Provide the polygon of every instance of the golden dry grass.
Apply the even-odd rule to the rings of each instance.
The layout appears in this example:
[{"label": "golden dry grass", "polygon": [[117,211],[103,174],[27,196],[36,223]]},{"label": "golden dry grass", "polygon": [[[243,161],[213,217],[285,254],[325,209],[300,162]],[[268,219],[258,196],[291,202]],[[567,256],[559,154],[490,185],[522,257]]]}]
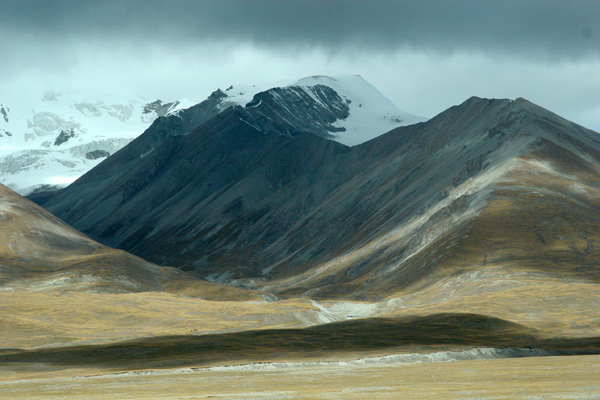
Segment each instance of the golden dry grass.
[{"label": "golden dry grass", "polygon": [[491,316],[521,323],[536,329],[541,335],[569,337],[600,336],[600,285],[584,281],[568,281],[537,276],[525,273],[517,274],[509,269],[492,267],[485,267],[474,273],[445,278],[417,292],[398,297],[396,308],[381,315],[389,316],[425,315],[437,312],[468,312]]},{"label": "golden dry grass", "polygon": [[0,381],[0,390],[3,399],[31,399],[84,400],[127,399],[136,400],[159,399],[300,399],[422,399],[473,400],[539,399],[550,400],[583,399],[589,400],[600,399],[600,356],[571,356],[561,357],[481,360],[405,365],[348,365],[282,369],[267,371],[259,370],[241,371],[237,370],[221,371],[202,370],[185,373],[161,371],[148,375],[97,375],[100,371],[90,370],[74,371],[77,376],[46,379],[20,380],[15,376]]},{"label": "golden dry grass", "polygon": [[316,322],[316,318],[311,316],[317,309],[306,299],[289,300],[276,302],[248,302],[212,301],[161,292],[147,292],[123,294],[69,293],[44,293],[0,292],[0,348],[31,348],[82,343],[107,343],[127,339],[169,335],[202,334],[264,328],[300,327]]}]

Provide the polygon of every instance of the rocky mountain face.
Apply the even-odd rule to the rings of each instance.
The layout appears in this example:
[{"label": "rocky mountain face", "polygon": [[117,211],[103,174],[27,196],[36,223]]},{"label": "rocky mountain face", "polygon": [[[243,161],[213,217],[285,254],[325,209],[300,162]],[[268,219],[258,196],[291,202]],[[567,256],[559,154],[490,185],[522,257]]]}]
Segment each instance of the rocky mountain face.
[{"label": "rocky mountain face", "polygon": [[[277,90],[257,95],[246,107],[236,106],[211,118],[209,108],[198,107],[196,119],[181,113],[181,118],[159,118],[146,133],[45,203],[44,207],[101,242],[127,250],[159,264],[176,266],[212,280],[256,288],[284,295],[380,299],[401,290],[409,292],[452,280],[453,290],[473,290],[474,279],[481,281],[481,289],[502,280],[520,286],[533,276],[599,282],[600,205],[600,140],[597,133],[575,125],[525,100],[471,98],[424,123],[398,128],[352,148],[324,138],[335,133],[332,120],[348,112],[329,90],[316,87],[310,96]],[[310,110],[312,126],[294,120],[305,109]],[[283,107],[277,96],[292,99],[295,109]],[[322,110],[315,105],[330,100],[336,106]],[[190,132],[188,121],[201,124]]]},{"label": "rocky mountain face", "polygon": [[425,121],[425,118],[410,114],[398,109],[374,87],[358,75],[343,75],[334,77],[322,76],[312,76],[271,88],[265,88],[232,86],[223,92],[227,97],[223,99],[220,107],[239,105],[248,108],[258,108],[255,115],[260,114],[261,130],[270,130],[269,124],[278,124],[279,133],[304,131],[333,140],[348,146],[354,146],[372,139],[394,128]]},{"label": "rocky mountain face", "polygon": [[349,109],[347,101],[342,99],[335,90],[323,85],[315,85],[304,88],[300,87],[276,88],[258,94],[245,106],[252,109],[252,114],[260,124],[260,131],[276,131],[281,134],[293,136],[300,131],[304,131],[328,138],[334,138],[330,133],[344,131],[344,128],[331,125],[339,120],[344,120],[349,117]]}]

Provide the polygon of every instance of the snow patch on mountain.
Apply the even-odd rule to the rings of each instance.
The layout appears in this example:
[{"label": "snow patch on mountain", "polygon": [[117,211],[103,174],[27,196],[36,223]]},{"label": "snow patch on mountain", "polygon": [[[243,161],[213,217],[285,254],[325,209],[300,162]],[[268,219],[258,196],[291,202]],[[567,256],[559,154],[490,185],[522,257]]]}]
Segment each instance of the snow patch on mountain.
[{"label": "snow patch on mountain", "polygon": [[404,126],[426,121],[426,118],[411,114],[400,110],[371,84],[358,75],[343,75],[334,77],[322,76],[317,76],[301,79],[290,86],[310,87],[317,85],[324,85],[333,89],[344,99],[350,108],[349,117],[344,120],[339,120],[332,125],[345,129],[346,130],[334,133],[334,140],[346,145],[351,146],[363,143],[400,126]]},{"label": "snow patch on mountain", "polygon": [[[372,85],[358,75],[341,75],[339,76],[313,76],[294,81],[292,80],[282,81],[269,85],[232,85],[223,92],[226,96],[219,105],[221,110],[237,105],[244,106],[249,109],[260,106],[260,101],[253,101],[255,95],[273,88],[300,88],[318,103],[322,103],[319,97],[315,96],[313,88],[318,85],[330,87],[339,95],[350,109],[348,118],[335,121],[332,126],[341,129],[331,132],[332,139],[348,146],[353,146],[363,143],[400,126],[404,126],[426,121],[426,118],[405,112],[399,109],[388,99]],[[320,104],[325,107],[330,107],[336,105]]]},{"label": "snow patch on mountain", "polygon": [[[222,111],[230,107],[238,105],[241,106],[245,106],[252,101],[255,95],[273,88],[280,87],[285,87],[293,83],[293,80],[283,80],[268,84],[246,85],[232,85],[223,91],[222,91],[226,96],[221,102],[219,106],[220,110]],[[259,104],[255,104],[254,107],[258,105]]]}]

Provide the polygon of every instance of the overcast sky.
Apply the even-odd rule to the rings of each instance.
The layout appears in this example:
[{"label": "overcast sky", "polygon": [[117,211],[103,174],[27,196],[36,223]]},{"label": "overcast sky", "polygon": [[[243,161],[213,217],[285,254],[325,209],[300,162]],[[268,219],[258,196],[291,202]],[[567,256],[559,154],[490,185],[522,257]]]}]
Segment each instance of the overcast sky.
[{"label": "overcast sky", "polygon": [[600,1],[552,0],[403,1],[247,0],[190,1],[122,0],[116,1],[0,0],[0,97],[10,91],[76,90],[87,92],[110,92],[131,91],[149,98],[175,99],[184,97],[200,101],[215,89],[235,84],[264,83],[313,75],[360,74],[403,110],[429,117],[472,96],[503,98],[524,97],[565,117],[600,132]]}]

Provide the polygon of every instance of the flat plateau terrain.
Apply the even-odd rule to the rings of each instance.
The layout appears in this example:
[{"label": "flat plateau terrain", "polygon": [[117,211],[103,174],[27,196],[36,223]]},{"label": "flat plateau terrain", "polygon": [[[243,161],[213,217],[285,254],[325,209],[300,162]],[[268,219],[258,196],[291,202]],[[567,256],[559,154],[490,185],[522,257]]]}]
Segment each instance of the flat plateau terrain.
[{"label": "flat plateau terrain", "polygon": [[367,398],[458,399],[600,399],[600,348],[597,291],[585,284],[566,286],[545,281],[545,285],[535,284],[469,296],[436,298],[423,292],[413,300],[411,296],[377,303],[300,299],[272,301],[209,301],[187,296],[156,292],[120,294],[0,292],[0,399],[180,399],[201,398],[250,399],[363,399]]},{"label": "flat plateau terrain", "polygon": [[348,363],[270,368],[266,365],[227,368],[167,370],[103,375],[97,370],[72,371],[74,376],[56,376],[51,379],[20,380],[16,377],[0,380],[0,390],[3,399],[242,399],[400,399],[557,399],[600,399],[600,356],[538,357],[407,364],[356,364]]}]

